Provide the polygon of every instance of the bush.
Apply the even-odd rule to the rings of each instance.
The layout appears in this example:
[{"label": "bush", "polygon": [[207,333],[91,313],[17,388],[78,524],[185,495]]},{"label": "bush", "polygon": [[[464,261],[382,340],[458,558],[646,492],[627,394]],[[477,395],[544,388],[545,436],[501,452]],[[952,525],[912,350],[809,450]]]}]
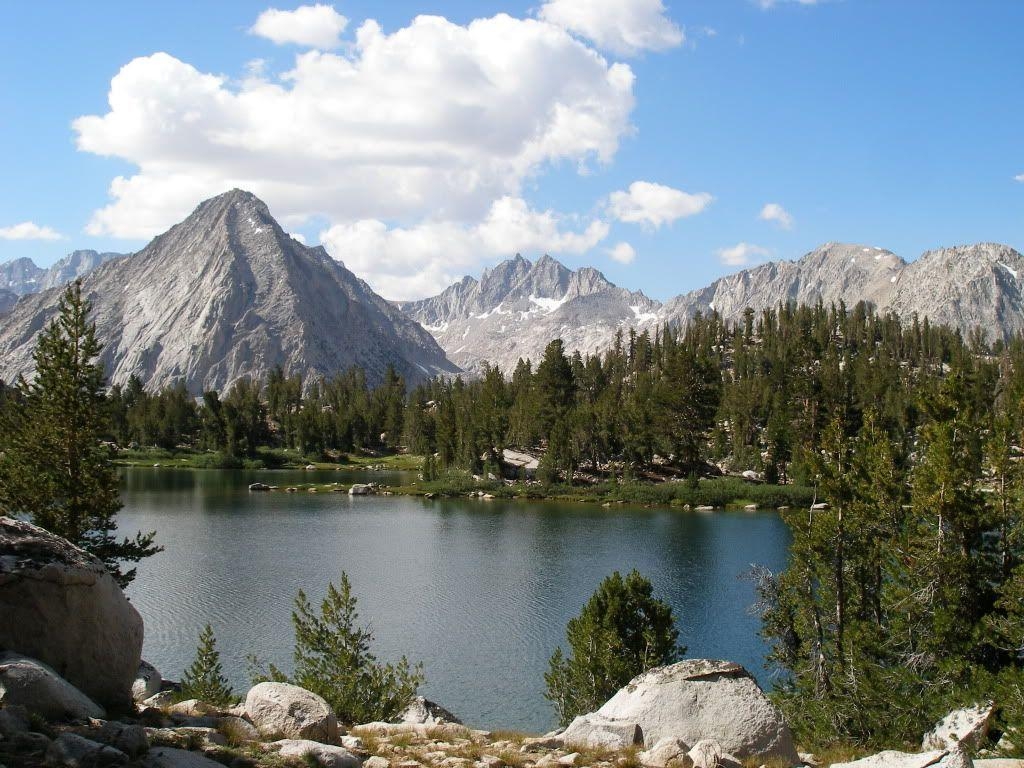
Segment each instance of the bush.
[{"label": "bush", "polygon": [[[253,681],[269,680],[292,683],[323,697],[334,710],[340,721],[349,724],[391,720],[407,706],[424,680],[421,663],[412,667],[404,656],[396,664],[380,663],[370,651],[373,635],[369,629],[357,626],[356,602],[347,574],[342,572],[339,588],[330,583],[318,615],[302,590],[298,594],[292,616],[296,639],[294,655],[295,673],[290,678],[271,664],[267,674],[257,674]],[[250,663],[259,671],[259,662],[250,656]]]},{"label": "bush", "polygon": [[677,645],[678,634],[670,606],[652,596],[652,583],[634,570],[624,579],[617,571],[605,579],[578,616],[568,622],[567,635],[570,654],[567,658],[559,647],[550,659],[550,671],[544,675],[548,691],[544,694],[554,705],[561,724],[566,725],[578,715],[595,710],[637,675],[652,668],[675,662],[686,649]]},{"label": "bush", "polygon": [[182,678],[180,696],[182,700],[196,699],[215,706],[226,706],[232,704],[235,698],[232,690],[223,674],[215,638],[211,627],[208,623],[200,636],[195,659]]}]

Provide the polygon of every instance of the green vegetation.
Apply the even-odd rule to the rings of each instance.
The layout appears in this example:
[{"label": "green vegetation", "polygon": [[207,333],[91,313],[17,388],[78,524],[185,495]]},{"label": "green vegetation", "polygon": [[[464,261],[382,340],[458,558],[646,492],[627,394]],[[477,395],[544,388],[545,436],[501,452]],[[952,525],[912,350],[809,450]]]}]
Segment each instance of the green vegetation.
[{"label": "green vegetation", "polygon": [[637,675],[652,668],[675,662],[687,649],[677,646],[678,634],[670,606],[653,597],[652,583],[634,570],[624,579],[618,571],[605,579],[577,617],[570,620],[567,626],[568,657],[559,647],[551,656],[549,672],[545,674],[547,689],[545,695],[553,704],[562,726],[568,725],[578,715],[594,711]]},{"label": "green vegetation", "polygon": [[1024,627],[1024,474],[1020,448],[1024,431],[1024,357],[1018,343],[997,354],[969,354],[957,347],[946,365],[919,372],[906,398],[904,415],[913,415],[913,430],[889,421],[876,407],[858,409],[851,396],[830,412],[812,472],[828,509],[791,511],[784,516],[793,533],[790,566],[782,575],[759,574],[764,613],[764,634],[773,643],[772,660],[789,674],[777,698],[805,743],[875,746],[913,743],[940,717],[955,707],[993,698],[1002,705],[1002,729],[1024,728],[1024,668],[1022,662]]},{"label": "green vegetation", "polygon": [[219,654],[211,625],[207,624],[200,636],[195,658],[182,677],[180,696],[181,700],[196,699],[215,706],[227,706],[235,702],[234,692],[223,675]]},{"label": "green vegetation", "polygon": [[122,562],[136,562],[159,551],[152,532],[119,541],[115,538],[116,516],[121,507],[118,479],[102,439],[109,431],[103,369],[97,361],[101,348],[95,337],[95,325],[89,321],[90,303],[82,297],[80,282],[68,287],[59,301],[58,314],[41,333],[34,355],[35,377],[31,382],[21,379],[13,389],[0,395],[0,513],[29,517],[33,523],[66,538],[100,559],[123,587],[134,578],[135,570],[121,571]]},{"label": "green vegetation", "polygon": [[254,681],[267,680],[292,683],[320,695],[330,704],[340,721],[348,724],[390,720],[409,704],[423,680],[422,665],[411,666],[404,656],[395,665],[379,662],[370,650],[373,637],[371,630],[357,626],[356,600],[347,575],[342,572],[339,588],[330,583],[317,615],[304,592],[300,591],[296,599],[292,618],[296,639],[294,654],[294,675],[289,677],[272,664],[264,673],[258,660],[250,656],[250,664],[255,672]]}]

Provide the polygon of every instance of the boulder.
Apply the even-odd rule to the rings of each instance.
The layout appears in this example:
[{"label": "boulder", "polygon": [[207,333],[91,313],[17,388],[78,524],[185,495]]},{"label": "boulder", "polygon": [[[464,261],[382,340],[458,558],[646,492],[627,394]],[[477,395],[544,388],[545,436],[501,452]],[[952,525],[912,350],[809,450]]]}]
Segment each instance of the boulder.
[{"label": "boulder", "polygon": [[7,517],[0,517],[0,603],[3,607],[4,621],[0,622],[0,647],[41,661],[93,700],[109,708],[128,710],[133,706],[132,690],[141,659],[143,624],[140,616],[99,560],[61,538],[33,525]]},{"label": "boulder", "polygon": [[143,768],[224,768],[222,764],[214,761],[204,756],[200,753],[167,747],[158,747],[150,750],[140,763]]},{"label": "boulder", "polygon": [[375,492],[373,486],[368,484],[353,484],[349,490],[349,495],[371,495]]},{"label": "boulder", "polygon": [[362,763],[361,759],[343,747],[324,744],[312,740],[296,739],[287,739],[274,742],[273,746],[278,748],[280,755],[284,757],[306,758],[308,756],[314,758],[321,768],[360,768]]},{"label": "boulder", "polygon": [[16,705],[49,720],[79,720],[104,717],[104,709],[61,677],[50,667],[36,660],[13,653],[0,653],[0,702],[7,706]]},{"label": "boulder", "polygon": [[993,701],[953,711],[947,715],[922,739],[922,751],[945,749],[960,744],[970,751],[976,751],[984,743],[996,711]]},{"label": "boulder", "polygon": [[30,720],[28,710],[21,706],[11,705],[0,709],[0,736],[5,737],[10,737],[17,733],[23,733],[30,730]]},{"label": "boulder", "polygon": [[162,678],[160,672],[152,665],[142,659],[139,664],[135,679],[132,685],[132,697],[135,702],[142,702],[160,693],[162,686]]},{"label": "boulder", "polygon": [[1008,758],[985,758],[983,759],[977,759],[973,760],[974,768],[1024,768],[1024,759]]},{"label": "boulder", "polygon": [[688,752],[688,756],[694,768],[740,768],[741,763],[735,756],[723,751],[722,746],[717,742],[706,738],[694,745]]},{"label": "boulder", "polygon": [[641,728],[635,720],[606,718],[598,714],[591,713],[577,717],[565,730],[560,737],[563,743],[568,747],[576,746],[591,749],[606,749],[615,750],[627,748],[643,742]]},{"label": "boulder", "polygon": [[415,696],[409,704],[395,719],[395,723],[434,724],[446,722],[461,724],[461,720],[455,715],[438,704],[428,700],[422,696]]},{"label": "boulder", "polygon": [[671,736],[662,738],[650,749],[639,753],[637,757],[641,765],[651,768],[693,768],[693,760],[688,754],[690,747],[680,739]]},{"label": "boulder", "polygon": [[338,725],[334,713],[324,699],[300,687],[286,683],[266,682],[254,686],[247,694],[245,704],[248,717],[262,735],[327,742],[336,741],[338,734]]},{"label": "boulder", "polygon": [[95,735],[99,741],[125,753],[130,757],[134,758],[148,751],[150,744],[144,727],[133,724],[127,724],[116,721],[108,721],[103,723]]},{"label": "boulder", "polygon": [[188,699],[171,704],[166,710],[170,716],[178,716],[186,718],[200,718],[212,715],[216,713],[216,708],[197,699]]},{"label": "boulder", "polygon": [[172,690],[165,690],[157,693],[141,702],[144,707],[152,707],[160,709],[164,709],[173,705],[177,696],[176,692]]},{"label": "boulder", "polygon": [[609,721],[638,724],[642,732],[643,743],[649,749],[662,739],[671,736],[693,745],[705,739],[717,741],[723,751],[741,760],[752,756],[763,760],[777,759],[795,766],[799,761],[790,730],[779,711],[762,692],[754,678],[740,665],[726,661],[692,659],[649,671],[637,677],[617,693],[597,711],[597,715]]},{"label": "boulder", "polygon": [[260,735],[257,729],[249,722],[241,717],[231,716],[224,716],[219,719],[218,730],[225,735],[231,745],[236,745],[248,742],[259,741]]},{"label": "boulder", "polygon": [[934,750],[917,753],[908,753],[890,750],[881,752],[871,756],[847,763],[835,763],[830,768],[973,768],[973,762],[963,749],[958,746],[948,750]]},{"label": "boulder", "polygon": [[128,762],[128,756],[119,750],[72,733],[63,733],[50,743],[45,754],[45,765],[57,768],[101,768],[105,766],[121,765]]}]

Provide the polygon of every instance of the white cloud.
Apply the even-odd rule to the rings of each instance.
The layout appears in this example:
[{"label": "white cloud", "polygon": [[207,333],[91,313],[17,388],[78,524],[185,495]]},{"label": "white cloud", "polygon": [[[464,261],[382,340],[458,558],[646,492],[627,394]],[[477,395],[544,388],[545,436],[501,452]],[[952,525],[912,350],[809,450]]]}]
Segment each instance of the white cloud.
[{"label": "white cloud", "polygon": [[758,217],[761,221],[773,222],[783,229],[788,230],[792,228],[794,220],[791,214],[781,205],[777,203],[768,203],[762,209]]},{"label": "white cloud", "polygon": [[718,249],[717,254],[721,263],[730,266],[741,266],[749,264],[754,258],[767,256],[771,253],[768,249],[752,244],[741,242],[734,246],[726,248]]},{"label": "white cloud", "polygon": [[1014,177],[1015,181],[1019,182],[1024,183],[1024,174],[1020,174]]},{"label": "white cloud", "polygon": [[665,224],[669,224],[680,218],[690,217],[704,211],[713,200],[713,196],[708,193],[691,194],[660,184],[643,181],[637,181],[632,183],[627,191],[616,191],[610,195],[608,207],[611,215],[620,221],[630,223],[636,223],[656,229]]},{"label": "white cloud", "polygon": [[338,47],[341,43],[340,36],[348,24],[347,18],[340,14],[330,5],[317,4],[301,6],[292,11],[284,11],[272,8],[262,12],[249,31],[253,34],[266,38],[279,45],[288,43],[325,50]]},{"label": "white cloud", "polygon": [[608,255],[614,260],[623,264],[631,264],[635,259],[637,254],[634,248],[628,242],[619,242],[612,248],[608,250]]},{"label": "white cloud", "polygon": [[0,239],[9,240],[57,240],[64,239],[64,236],[48,226],[41,226],[29,221],[26,221],[6,227],[0,227]]},{"label": "white cloud", "polygon": [[535,211],[521,198],[506,196],[494,201],[483,221],[474,225],[461,225],[450,221],[428,220],[410,228],[390,227],[378,219],[369,219],[334,225],[320,233],[320,240],[329,252],[386,297],[400,300],[418,298],[437,293],[468,272],[473,272],[495,256],[508,256],[514,253],[584,253],[602,242],[608,235],[609,227],[605,221],[594,220],[581,224],[551,211]]},{"label": "white cloud", "polygon": [[661,0],[571,0],[549,0],[540,8],[539,17],[592,41],[600,48],[619,55],[632,56],[645,50],[660,51],[678,46],[684,42],[685,36],[682,29],[665,15],[666,10]]},{"label": "white cloud", "polygon": [[824,0],[753,0],[757,6],[762,9],[767,10],[775,7],[778,5],[786,3],[796,3],[800,5],[811,6],[820,4]]},{"label": "white cloud", "polygon": [[342,54],[309,51],[296,55],[292,69],[274,77],[253,66],[240,84],[202,71],[163,52],[129,61],[111,81],[107,114],[80,117],[73,123],[79,150],[122,159],[138,167],[134,174],[112,179],[109,205],[95,212],[87,228],[91,234],[144,239],[155,235],[187,215],[199,201],[237,186],[254,192],[293,227],[317,215],[333,224],[373,219],[406,225],[427,219],[465,224],[482,221],[495,199],[520,196],[523,183],[566,161],[580,168],[611,161],[631,127],[634,75],[628,65],[608,62],[598,52],[563,29],[543,21],[499,15],[459,25],[440,17],[422,16],[388,35],[372,19],[364,22]]}]

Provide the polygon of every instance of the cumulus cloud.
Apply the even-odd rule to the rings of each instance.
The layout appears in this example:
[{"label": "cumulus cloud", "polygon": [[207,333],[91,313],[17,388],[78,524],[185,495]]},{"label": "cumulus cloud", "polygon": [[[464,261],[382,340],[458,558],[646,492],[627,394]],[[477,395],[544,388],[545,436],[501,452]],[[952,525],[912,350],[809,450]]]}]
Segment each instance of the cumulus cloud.
[{"label": "cumulus cloud", "polygon": [[540,18],[590,40],[601,49],[623,56],[632,56],[646,50],[661,51],[678,46],[684,42],[685,36],[683,30],[667,17],[665,8],[661,0],[617,0],[613,3],[606,0],[549,0],[539,9]]},{"label": "cumulus cloud", "polygon": [[1015,180],[1015,181],[1019,182],[1024,183],[1024,173],[1014,176]]},{"label": "cumulus cloud", "polygon": [[777,203],[768,203],[762,209],[758,217],[761,221],[773,222],[783,229],[788,230],[792,228],[794,221],[792,215],[781,205]]},{"label": "cumulus cloud", "polygon": [[644,181],[636,181],[625,191],[616,191],[609,196],[608,211],[617,220],[628,223],[635,223],[655,229],[679,219],[695,215],[706,209],[714,199],[709,193],[692,194],[660,184]]},{"label": "cumulus cloud", "polygon": [[520,197],[504,196],[493,203],[484,219],[479,224],[467,225],[431,219],[408,228],[392,227],[375,218],[334,225],[320,233],[320,240],[329,253],[389,298],[400,300],[418,298],[437,293],[468,272],[473,272],[486,261],[518,252],[537,252],[579,254],[594,248],[607,237],[610,228],[606,222],[597,219],[582,223],[551,211],[535,211]]},{"label": "cumulus cloud", "polygon": [[768,256],[770,253],[768,249],[752,244],[741,242],[734,246],[720,249],[716,252],[721,263],[730,266],[741,266],[749,264],[755,258]]},{"label": "cumulus cloud", "polygon": [[63,239],[64,236],[50,227],[38,225],[30,221],[26,221],[6,227],[0,227],[0,239],[9,240],[46,240],[50,241]]},{"label": "cumulus cloud", "polygon": [[612,259],[623,264],[631,264],[635,259],[637,254],[635,249],[627,242],[620,242],[606,252]]},{"label": "cumulus cloud", "polygon": [[321,49],[330,49],[338,47],[341,43],[340,36],[348,24],[348,19],[339,13],[330,5],[317,4],[297,7],[294,11],[284,11],[273,8],[263,11],[249,30],[251,34],[266,38],[277,44],[295,44],[306,47]]},{"label": "cumulus cloud", "polygon": [[520,196],[522,184],[552,166],[567,163],[585,170],[592,163],[609,163],[631,128],[634,76],[628,65],[608,62],[596,50],[552,23],[501,14],[461,25],[433,16],[421,16],[389,35],[373,20],[363,22],[342,54],[311,50],[297,55],[290,70],[273,77],[253,67],[240,83],[199,70],[165,52],[133,59],[111,81],[106,114],[79,117],[73,124],[79,150],[122,159],[138,167],[133,175],[115,177],[110,186],[111,203],[94,213],[87,229],[91,234],[133,238],[150,238],[188,214],[200,200],[237,186],[261,196],[278,216],[297,223],[319,215],[334,224],[372,219],[406,224],[429,218],[464,223],[480,222],[496,199]]}]

